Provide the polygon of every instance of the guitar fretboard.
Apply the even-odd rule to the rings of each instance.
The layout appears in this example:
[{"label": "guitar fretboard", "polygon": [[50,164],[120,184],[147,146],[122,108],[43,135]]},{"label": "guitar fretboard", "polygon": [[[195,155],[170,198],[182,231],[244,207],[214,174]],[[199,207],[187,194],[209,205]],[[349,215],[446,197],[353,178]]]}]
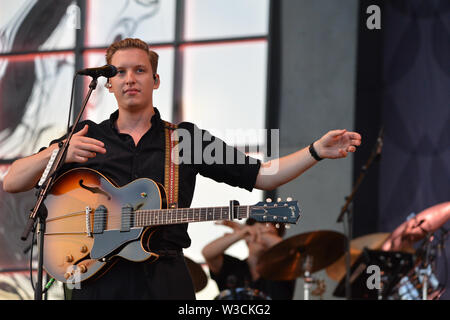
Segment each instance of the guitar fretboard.
[{"label": "guitar fretboard", "polygon": [[244,219],[249,217],[250,206],[236,206],[234,216],[230,216],[230,207],[196,208],[186,208],[147,210],[139,210],[135,211],[134,220],[134,227],[141,227],[157,225],[177,224],[195,222],[213,221],[218,220]]}]

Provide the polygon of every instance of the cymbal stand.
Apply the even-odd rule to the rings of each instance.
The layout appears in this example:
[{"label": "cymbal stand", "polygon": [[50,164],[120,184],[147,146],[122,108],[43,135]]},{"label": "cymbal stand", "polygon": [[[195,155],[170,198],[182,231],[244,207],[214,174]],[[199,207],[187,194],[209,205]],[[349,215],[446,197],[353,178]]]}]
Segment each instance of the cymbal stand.
[{"label": "cymbal stand", "polygon": [[314,284],[314,279],[311,275],[312,265],[313,261],[313,257],[308,255],[307,254],[304,264],[304,271],[305,269],[304,276],[304,300],[309,300],[310,298],[310,292],[313,282]]},{"label": "cymbal stand", "polygon": [[323,294],[325,293],[326,289],[325,281],[323,280],[315,279],[316,288],[313,290],[312,290],[311,294],[314,296],[319,296],[321,301],[323,298]]}]

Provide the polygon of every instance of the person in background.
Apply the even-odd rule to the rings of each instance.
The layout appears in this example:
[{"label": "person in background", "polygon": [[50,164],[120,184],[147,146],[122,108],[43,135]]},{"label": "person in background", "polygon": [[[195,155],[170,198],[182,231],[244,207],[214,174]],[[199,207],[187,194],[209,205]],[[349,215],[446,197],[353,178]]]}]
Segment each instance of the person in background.
[{"label": "person in background", "polygon": [[[258,223],[254,219],[248,218],[245,224],[238,223],[233,221],[222,221],[223,225],[230,227],[234,231],[231,233],[227,233],[206,245],[203,249],[202,252],[209,269],[211,277],[216,283],[222,294],[228,293],[229,295],[233,295],[233,291],[237,288],[247,288],[258,291],[274,300],[292,300],[295,288],[295,280],[287,281],[274,281],[263,278],[258,272],[257,265],[261,256],[270,248],[282,241],[285,231],[283,223],[277,228],[274,223]],[[241,240],[244,240],[248,248],[248,256],[244,261],[224,253],[229,247]],[[245,293],[252,295],[252,291],[248,290]],[[244,299],[253,297],[234,297]]]}]

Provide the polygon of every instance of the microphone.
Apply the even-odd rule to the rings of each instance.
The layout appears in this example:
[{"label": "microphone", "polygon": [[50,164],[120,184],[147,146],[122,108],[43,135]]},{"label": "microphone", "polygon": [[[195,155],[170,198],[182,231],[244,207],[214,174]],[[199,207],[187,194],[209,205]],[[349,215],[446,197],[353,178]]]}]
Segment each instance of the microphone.
[{"label": "microphone", "polygon": [[101,67],[93,68],[88,68],[77,71],[77,74],[90,76],[94,78],[97,78],[102,76],[108,78],[114,77],[117,73],[117,70],[115,66],[107,64]]}]

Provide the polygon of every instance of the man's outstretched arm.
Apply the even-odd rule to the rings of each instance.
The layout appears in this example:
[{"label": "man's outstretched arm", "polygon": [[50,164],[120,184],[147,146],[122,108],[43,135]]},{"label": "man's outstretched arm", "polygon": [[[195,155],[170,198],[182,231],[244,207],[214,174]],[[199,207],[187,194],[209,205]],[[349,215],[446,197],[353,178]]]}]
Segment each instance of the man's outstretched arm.
[{"label": "man's outstretched arm", "polygon": [[[308,146],[298,151],[278,159],[272,160],[262,164],[257,177],[255,185],[255,189],[268,190],[272,190],[296,178],[318,162],[312,155]],[[330,131],[313,143],[314,150],[319,158],[326,159],[332,159],[345,158],[349,152],[355,152],[357,146],[361,145],[361,135],[355,132],[349,132],[345,129],[340,130],[334,130]]]}]

